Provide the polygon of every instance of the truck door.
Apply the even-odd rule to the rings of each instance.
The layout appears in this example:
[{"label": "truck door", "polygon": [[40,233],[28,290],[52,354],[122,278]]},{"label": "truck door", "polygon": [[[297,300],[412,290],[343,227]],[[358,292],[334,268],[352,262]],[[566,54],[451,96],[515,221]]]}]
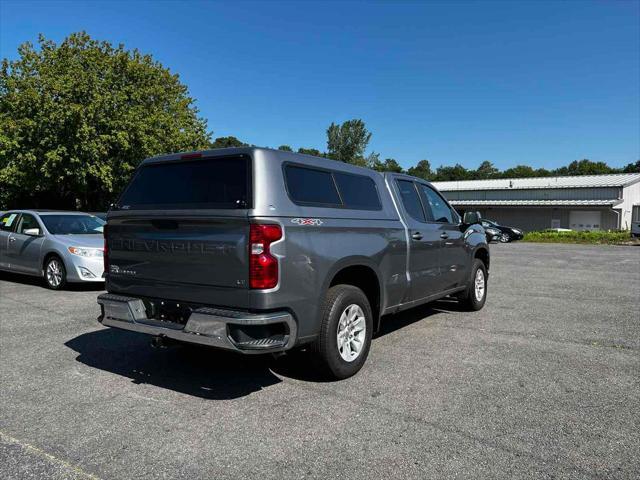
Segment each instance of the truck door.
[{"label": "truck door", "polygon": [[405,302],[418,300],[437,293],[442,290],[439,280],[440,269],[438,255],[440,247],[440,238],[439,225],[427,222],[427,216],[418,192],[416,183],[407,179],[396,179],[395,181],[405,221],[409,230],[408,269],[410,276],[410,289]]},{"label": "truck door", "polygon": [[440,247],[439,263],[440,267],[440,282],[441,290],[447,290],[461,285],[466,279],[466,268],[468,255],[465,247],[464,232],[461,228],[461,223],[457,214],[437,191],[425,184],[419,183],[419,191],[429,219],[436,225]]}]

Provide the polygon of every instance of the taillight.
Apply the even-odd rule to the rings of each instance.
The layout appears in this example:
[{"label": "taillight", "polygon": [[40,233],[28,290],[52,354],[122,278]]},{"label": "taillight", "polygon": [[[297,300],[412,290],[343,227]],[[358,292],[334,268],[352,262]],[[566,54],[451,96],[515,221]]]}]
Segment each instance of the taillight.
[{"label": "taillight", "polygon": [[108,230],[108,226],[106,223],[103,227],[104,247],[103,257],[104,273],[108,274],[109,267],[108,252],[108,240],[107,236]]},{"label": "taillight", "polygon": [[278,259],[270,254],[270,244],[282,238],[282,230],[279,225],[269,224],[250,224],[250,242],[249,249],[250,267],[249,278],[250,288],[255,289],[267,289],[274,288],[278,282]]}]

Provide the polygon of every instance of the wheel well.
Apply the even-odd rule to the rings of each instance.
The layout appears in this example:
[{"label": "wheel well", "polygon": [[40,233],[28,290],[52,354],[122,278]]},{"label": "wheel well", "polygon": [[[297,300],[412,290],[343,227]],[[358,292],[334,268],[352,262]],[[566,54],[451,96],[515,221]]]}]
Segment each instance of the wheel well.
[{"label": "wheel well", "polygon": [[46,264],[50,258],[54,257],[58,257],[63,263],[64,265],[64,261],[60,256],[60,255],[55,252],[50,252],[45,255],[45,256],[42,263],[42,272],[44,273],[46,265]]},{"label": "wheel well", "polygon": [[489,270],[490,260],[489,253],[486,249],[482,248],[479,248],[475,253],[474,258],[478,258],[479,259],[484,263],[487,270]]},{"label": "wheel well", "polygon": [[373,314],[374,332],[378,330],[380,317],[380,287],[377,275],[374,270],[369,267],[362,265],[357,265],[344,268],[335,274],[329,286],[330,287],[341,284],[352,285],[361,289],[367,297],[371,306]]}]

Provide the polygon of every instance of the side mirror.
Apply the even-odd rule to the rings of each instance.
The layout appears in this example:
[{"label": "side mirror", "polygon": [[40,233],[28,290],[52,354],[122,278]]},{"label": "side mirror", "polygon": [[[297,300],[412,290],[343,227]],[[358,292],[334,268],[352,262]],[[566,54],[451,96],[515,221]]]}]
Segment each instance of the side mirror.
[{"label": "side mirror", "polygon": [[40,236],[40,229],[38,228],[28,228],[30,229],[26,229],[22,232],[26,235],[33,236]]},{"label": "side mirror", "polygon": [[464,213],[463,222],[468,225],[476,224],[480,222],[480,220],[481,216],[480,216],[479,212],[472,212],[468,211]]}]

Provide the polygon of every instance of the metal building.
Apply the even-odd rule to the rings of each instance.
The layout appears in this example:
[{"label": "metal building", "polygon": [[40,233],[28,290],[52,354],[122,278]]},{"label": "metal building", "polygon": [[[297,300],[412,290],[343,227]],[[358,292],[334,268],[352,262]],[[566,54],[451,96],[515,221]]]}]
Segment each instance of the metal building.
[{"label": "metal building", "polygon": [[585,176],[545,177],[459,181],[439,182],[433,183],[460,213],[469,210],[480,211],[483,217],[506,225],[518,227],[528,231],[552,228],[565,228],[575,230],[603,230],[630,229],[632,220],[640,219],[640,173]]}]

